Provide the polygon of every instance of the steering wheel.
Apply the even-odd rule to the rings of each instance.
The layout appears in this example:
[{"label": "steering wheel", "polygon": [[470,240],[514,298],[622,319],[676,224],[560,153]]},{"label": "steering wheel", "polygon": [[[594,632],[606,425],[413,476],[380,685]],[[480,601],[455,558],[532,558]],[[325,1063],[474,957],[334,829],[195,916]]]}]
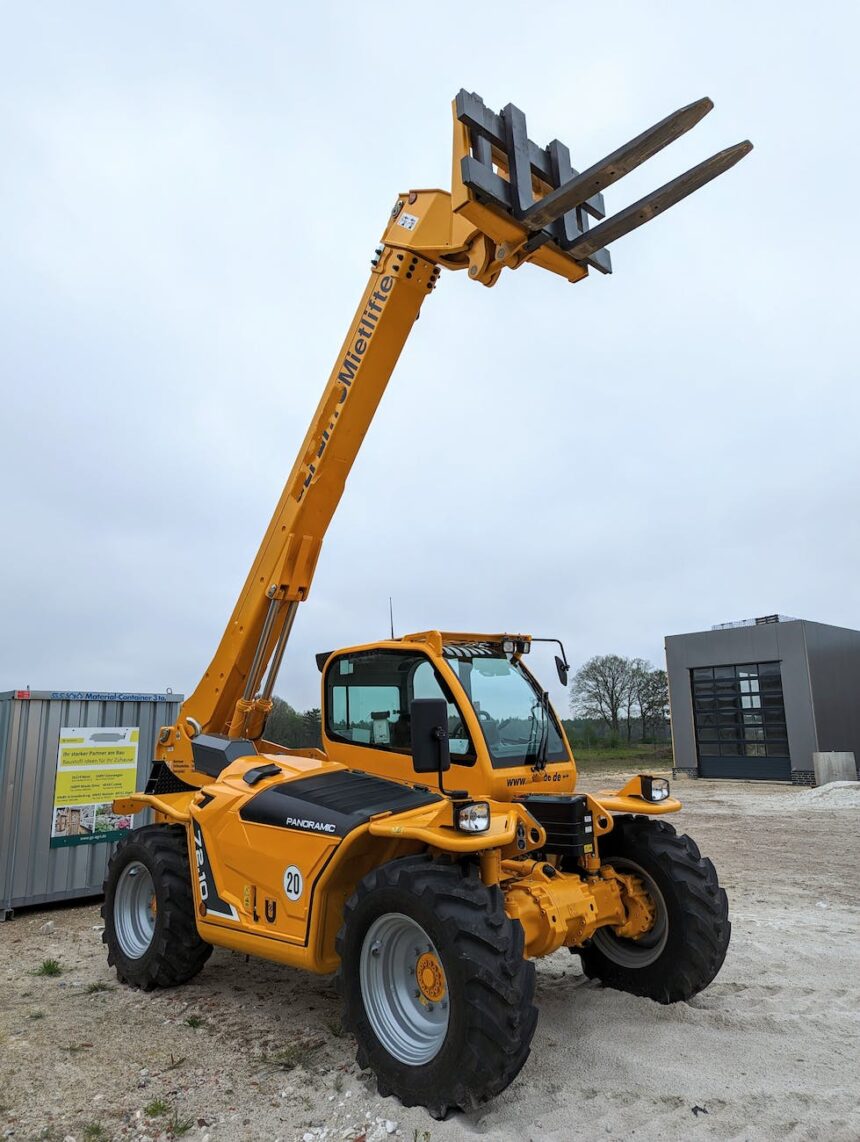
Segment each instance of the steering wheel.
[{"label": "steering wheel", "polygon": [[477,713],[484,729],[484,735],[487,741],[491,746],[497,744],[500,740],[499,728],[495,719],[486,711],[481,710]]}]

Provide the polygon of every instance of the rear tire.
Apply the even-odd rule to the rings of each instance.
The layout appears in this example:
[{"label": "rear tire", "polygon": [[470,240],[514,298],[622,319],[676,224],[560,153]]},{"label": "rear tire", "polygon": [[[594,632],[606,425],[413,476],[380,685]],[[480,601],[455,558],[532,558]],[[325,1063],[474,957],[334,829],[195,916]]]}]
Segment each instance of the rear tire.
[{"label": "rear tire", "polygon": [[180,825],[149,825],[134,830],[121,840],[109,864],[104,888],[105,898],[101,911],[105,926],[102,938],[108,949],[108,963],[116,969],[117,977],[121,982],[146,990],[185,983],[201,971],[213,948],[198,936],[195,918],[195,909],[189,866],[186,829]]},{"label": "rear tire", "polygon": [[358,1041],[357,1063],[375,1071],[380,1096],[396,1095],[405,1106],[422,1105],[437,1119],[452,1109],[470,1110],[501,1092],[513,1081],[528,1057],[538,1015],[533,1003],[535,975],[533,963],[524,959],[523,927],[506,916],[500,889],[488,887],[458,864],[445,864],[420,855],[391,862],[369,873],[344,908],[344,923],[336,940],[341,962],[338,981],[344,1004],[344,1023]]},{"label": "rear tire", "polygon": [[731,933],[726,893],[720,886],[712,861],[702,857],[694,841],[663,821],[628,816],[616,818],[613,830],[600,843],[601,862],[617,867],[619,872],[640,875],[655,905],[657,916],[653,930],[637,940],[619,938],[610,928],[599,929],[587,947],[578,950],[586,976],[601,980],[606,986],[665,1003],[687,1000],[712,983],[724,961]]}]

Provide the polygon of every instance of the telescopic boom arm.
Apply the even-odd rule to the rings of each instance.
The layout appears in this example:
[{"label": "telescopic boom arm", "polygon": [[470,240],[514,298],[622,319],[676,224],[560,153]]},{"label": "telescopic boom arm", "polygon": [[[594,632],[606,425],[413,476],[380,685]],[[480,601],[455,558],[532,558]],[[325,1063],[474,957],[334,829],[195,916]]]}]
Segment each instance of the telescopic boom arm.
[{"label": "telescopic boom arm", "polygon": [[497,116],[475,95],[461,91],[454,101],[454,146],[452,191],[414,190],[399,196],[373,260],[370,278],[300,451],[211,664],[181,710],[177,724],[161,729],[156,756],[185,781],[202,785],[211,778],[195,771],[192,742],[202,732],[259,742],[272,706],[273,688],[299,604],[308,597],[320,549],[354,461],[426,295],[434,288],[441,269],[466,269],[471,279],[492,287],[504,268],[514,269],[529,262],[575,282],[587,276],[589,266],[607,274],[612,269],[606,246],[676,203],[733,165],[752,148],[748,141],[723,151],[604,222],[603,190],[696,124],[714,105],[705,98],[675,113],[580,174],[572,168],[568,149],[556,139],[543,150],[528,138],[524,113],[510,103]]}]

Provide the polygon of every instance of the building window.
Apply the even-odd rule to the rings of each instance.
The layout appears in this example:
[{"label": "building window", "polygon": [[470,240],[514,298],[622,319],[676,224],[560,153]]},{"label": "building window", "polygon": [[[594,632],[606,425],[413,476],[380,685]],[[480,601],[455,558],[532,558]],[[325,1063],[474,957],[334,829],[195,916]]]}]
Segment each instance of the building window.
[{"label": "building window", "polygon": [[789,758],[780,666],[779,661],[753,664],[694,668],[691,672],[692,691],[698,753],[700,758]]}]

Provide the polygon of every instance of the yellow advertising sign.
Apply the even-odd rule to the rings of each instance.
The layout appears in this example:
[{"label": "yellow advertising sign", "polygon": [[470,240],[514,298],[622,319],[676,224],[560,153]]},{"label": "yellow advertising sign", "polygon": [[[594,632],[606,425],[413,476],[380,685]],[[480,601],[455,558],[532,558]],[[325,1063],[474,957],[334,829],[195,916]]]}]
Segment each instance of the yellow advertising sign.
[{"label": "yellow advertising sign", "polygon": [[131,818],[112,814],[113,799],[127,796],[134,792],[136,785],[139,727],[88,727],[84,728],[62,728],[60,733],[52,819],[51,848],[115,840],[131,827]]}]

